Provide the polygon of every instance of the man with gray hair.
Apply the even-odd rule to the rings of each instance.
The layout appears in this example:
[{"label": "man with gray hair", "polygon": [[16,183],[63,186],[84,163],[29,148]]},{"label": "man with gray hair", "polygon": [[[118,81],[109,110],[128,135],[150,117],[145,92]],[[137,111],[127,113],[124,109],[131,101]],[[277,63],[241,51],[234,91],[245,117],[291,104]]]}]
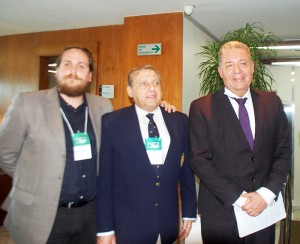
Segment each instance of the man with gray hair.
[{"label": "man with gray hair", "polygon": [[253,81],[254,66],[249,47],[241,42],[234,41],[223,44],[219,52],[219,63],[218,72],[224,83],[224,88],[212,94],[199,98],[191,103],[189,121],[190,151],[190,161],[191,167],[200,180],[199,195],[199,212],[201,216],[201,224],[203,243],[219,243],[274,244],[275,238],[275,224],[241,238],[239,236],[237,221],[234,208],[243,210],[250,218],[255,218],[267,210],[268,206],[273,204],[283,187],[290,169],[291,157],[291,142],[289,126],[280,98],[273,92],[260,91],[250,87]]}]

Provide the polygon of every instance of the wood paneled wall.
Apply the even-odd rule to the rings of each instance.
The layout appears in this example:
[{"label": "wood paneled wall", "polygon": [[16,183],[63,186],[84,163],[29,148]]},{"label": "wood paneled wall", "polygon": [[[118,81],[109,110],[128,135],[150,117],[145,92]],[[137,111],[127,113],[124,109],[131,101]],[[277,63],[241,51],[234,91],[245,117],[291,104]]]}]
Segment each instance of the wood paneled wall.
[{"label": "wood paneled wall", "polygon": [[23,35],[8,36],[0,37],[0,121],[7,108],[12,101],[13,96],[22,91],[38,90],[38,81],[37,79],[39,74],[38,67],[38,60],[33,53],[36,45],[38,45],[38,35],[34,34],[27,34]]},{"label": "wood paneled wall", "polygon": [[[138,65],[150,64],[154,66],[159,70],[162,80],[163,99],[175,105],[180,111],[182,107],[182,89],[183,49],[183,13],[172,13],[170,14],[166,14],[150,15],[125,18],[124,31],[124,57],[124,71],[126,74],[134,67]],[[159,56],[137,56],[138,44],[146,44],[149,43],[162,43],[162,54]],[[124,99],[123,97],[124,106],[130,104],[126,93],[124,92]],[[124,91],[127,89],[123,88]]]},{"label": "wood paneled wall", "polygon": [[[91,92],[97,94],[99,84],[110,84],[115,85],[115,97],[112,101],[115,110],[130,104],[126,91],[127,81],[127,74],[131,68],[137,65],[144,64],[152,64],[160,71],[162,79],[164,99],[175,105],[181,111],[182,75],[183,17],[182,13],[165,14],[130,17],[125,18],[124,25],[102,26],[89,28],[44,32],[6,36],[0,36],[0,122],[3,115],[6,111],[14,96],[20,92],[38,90],[39,86],[39,75],[40,53],[41,47],[54,46],[67,46],[71,44],[93,43],[97,43],[98,53],[97,60],[96,79]],[[162,43],[162,55],[158,56],[145,56],[141,57],[137,56],[137,45],[144,43]]]}]

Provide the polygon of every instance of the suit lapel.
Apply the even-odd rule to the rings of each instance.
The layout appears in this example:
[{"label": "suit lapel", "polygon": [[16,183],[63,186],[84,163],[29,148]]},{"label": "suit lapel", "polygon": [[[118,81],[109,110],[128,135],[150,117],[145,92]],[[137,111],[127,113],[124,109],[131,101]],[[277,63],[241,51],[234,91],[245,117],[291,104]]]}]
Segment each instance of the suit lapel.
[{"label": "suit lapel", "polygon": [[135,108],[135,105],[133,105],[128,108],[128,113],[125,114],[124,119],[124,124],[125,122],[124,128],[127,132],[129,143],[128,141],[130,147],[133,147],[136,152],[137,157],[141,157],[141,162],[146,162],[147,166],[153,170],[153,172],[155,172],[151,164],[146,151],[145,146],[141,132],[141,131],[137,115]]},{"label": "suit lapel", "polygon": [[259,139],[261,138],[258,136],[262,134],[262,125],[263,127],[262,121],[264,121],[263,116],[264,118],[264,114],[262,109],[258,106],[259,100],[259,96],[256,92],[251,89],[251,94],[253,105],[254,112],[255,118],[255,134],[254,141],[253,150],[258,147]]},{"label": "suit lapel", "polygon": [[61,148],[65,148],[65,133],[64,131],[62,117],[59,109],[60,107],[57,88],[55,88],[57,87],[50,89],[46,95],[46,99],[43,101],[46,103],[45,105],[47,120],[49,121],[49,125],[52,130],[53,133],[50,133],[56,138],[58,143],[61,144]]},{"label": "suit lapel", "polygon": [[[100,147],[100,143],[101,137],[100,139],[101,133],[100,134],[101,129],[101,115],[102,115],[100,106],[97,106],[97,104],[95,104],[93,99],[92,98],[91,94],[86,93],[86,97],[89,111],[89,117],[91,120],[91,121],[96,139],[97,161],[98,163],[98,158]],[[99,165],[97,162],[97,174],[99,171]]]},{"label": "suit lapel", "polygon": [[93,98],[92,100],[91,94],[86,93],[86,97],[89,110],[89,116],[91,120],[93,126],[94,132],[96,136],[97,146],[98,150],[100,147],[100,134],[101,133],[97,132],[101,130],[101,115],[102,115],[100,106],[97,106],[97,104],[95,104]]},{"label": "suit lapel", "polygon": [[[162,112],[163,118],[167,128],[170,138],[170,143],[166,157],[164,162],[164,166],[165,166],[167,165],[169,161],[170,155],[172,155],[173,151],[175,148],[174,146],[177,139],[175,134],[176,128],[174,128],[174,120],[171,119],[169,115],[168,117],[167,111],[166,113],[162,108],[160,108]],[[163,167],[163,168],[164,169],[166,167]]]},{"label": "suit lapel", "polygon": [[218,93],[216,94],[218,98],[217,106],[219,106],[218,111],[222,111],[223,115],[223,119],[224,123],[227,123],[229,129],[231,126],[231,130],[236,132],[237,134],[241,139],[243,141],[250,147],[250,146],[244,134],[243,130],[241,126],[238,118],[237,115],[236,115],[231,103],[229,100],[228,96],[224,94],[224,90],[223,89]]}]

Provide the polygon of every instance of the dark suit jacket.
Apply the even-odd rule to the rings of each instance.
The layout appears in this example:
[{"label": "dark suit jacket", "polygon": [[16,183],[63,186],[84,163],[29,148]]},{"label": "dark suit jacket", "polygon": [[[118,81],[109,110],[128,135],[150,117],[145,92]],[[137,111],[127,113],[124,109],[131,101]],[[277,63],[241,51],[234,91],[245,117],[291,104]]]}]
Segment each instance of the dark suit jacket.
[{"label": "dark suit jacket", "polygon": [[282,188],[290,168],[291,158],[291,142],[288,122],[279,97],[273,93],[250,89],[254,108],[256,126],[254,147],[252,151],[248,143],[232,106],[228,98],[224,93],[224,89],[221,90],[213,94],[198,99],[192,102],[190,109],[189,124],[190,148],[190,160],[191,166],[195,173],[200,178],[199,199],[199,211],[202,218],[208,218],[212,220],[234,220],[234,216],[232,204],[238,199],[243,190],[250,192],[255,191],[261,187],[269,188],[276,196]]},{"label": "dark suit jacket", "polygon": [[[134,105],[105,115],[102,120],[102,137],[100,163],[99,188],[97,200],[97,216],[98,232],[103,232],[115,230],[118,244],[128,243],[155,244],[160,232],[163,243],[171,243],[177,239],[179,226],[178,183],[180,183],[180,194],[182,202],[182,217],[196,218],[196,203],[195,182],[193,174],[189,167],[188,160],[188,117],[181,113],[168,113],[162,110],[163,116],[171,138],[170,146],[161,175],[158,179],[156,173],[148,158],[142,137]],[[182,154],[184,157],[184,161],[181,167]]]}]

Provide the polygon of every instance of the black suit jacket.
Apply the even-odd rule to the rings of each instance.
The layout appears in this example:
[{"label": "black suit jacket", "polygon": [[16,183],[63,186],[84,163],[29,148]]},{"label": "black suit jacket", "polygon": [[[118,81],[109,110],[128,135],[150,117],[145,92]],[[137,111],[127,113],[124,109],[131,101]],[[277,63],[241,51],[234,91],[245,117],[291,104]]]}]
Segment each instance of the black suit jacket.
[{"label": "black suit jacket", "polygon": [[[155,243],[160,233],[163,243],[172,243],[177,239],[178,233],[179,208],[178,199],[179,195],[182,202],[182,216],[196,219],[196,197],[194,176],[188,163],[188,117],[181,113],[168,113],[162,110],[164,120],[170,135],[170,146],[164,163],[163,170],[158,178],[154,168],[150,163],[142,137],[137,116],[134,105],[105,115],[102,119],[102,139],[100,157],[100,165],[99,188],[97,200],[97,218],[98,232],[103,232],[115,230],[118,244],[126,243],[130,244],[134,243],[151,244]],[[183,154],[184,158],[183,166],[181,164]],[[180,184],[180,195],[178,191],[178,184]]]},{"label": "black suit jacket", "polygon": [[192,102],[190,109],[189,124],[190,148],[190,160],[191,166],[195,173],[200,178],[199,199],[199,210],[201,217],[217,220],[233,220],[234,216],[232,204],[237,200],[243,191],[250,192],[255,191],[261,187],[266,187],[277,195],[282,188],[290,169],[291,157],[291,142],[288,122],[280,99],[275,93],[255,90],[251,89],[251,94],[254,108],[256,128],[254,146],[252,151],[248,143],[232,106],[228,98],[224,93],[224,89],[212,94],[198,99]]}]

